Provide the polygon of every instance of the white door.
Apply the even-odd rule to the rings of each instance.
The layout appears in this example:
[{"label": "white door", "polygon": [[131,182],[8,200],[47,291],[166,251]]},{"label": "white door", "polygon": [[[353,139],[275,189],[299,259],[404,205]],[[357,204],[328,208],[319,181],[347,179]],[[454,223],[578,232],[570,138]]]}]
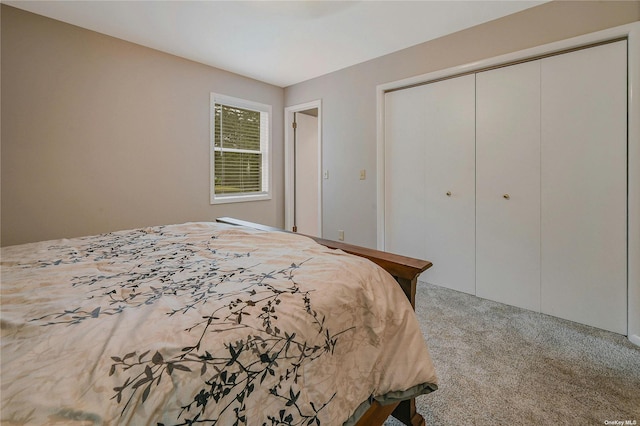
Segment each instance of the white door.
[{"label": "white door", "polygon": [[[292,232],[296,227],[296,215],[299,219],[297,226],[297,231],[303,233],[322,237],[322,139],[321,135],[322,117],[322,102],[318,100],[302,104],[286,107],[284,111],[285,118],[284,163],[284,203],[285,229]],[[296,133],[300,133],[300,141],[296,147]],[[300,122],[294,124],[296,116]]]},{"label": "white door", "polygon": [[422,137],[426,150],[422,166],[425,170],[424,190],[425,202],[422,225],[425,229],[425,257],[433,263],[432,267],[421,276],[421,280],[475,295],[475,75],[469,75],[424,85],[424,97],[421,101],[424,125]]},{"label": "white door", "polygon": [[478,296],[536,311],[540,308],[540,61],[535,61],[478,73],[476,77],[477,102],[476,143],[476,290]]},{"label": "white door", "polygon": [[400,254],[427,259],[435,265],[419,278],[428,282],[473,294],[475,288],[475,77],[470,75],[385,94],[385,250]]},{"label": "white door", "polygon": [[319,227],[319,175],[318,136],[318,118],[310,113],[294,112],[296,125],[294,142],[295,160],[295,192],[294,225],[298,233],[315,236],[320,236]]},{"label": "white door", "polygon": [[426,86],[404,90],[399,90],[385,94],[385,207],[385,251],[408,256],[426,259],[424,215],[425,201],[424,185],[425,179],[425,170],[424,163],[426,148],[424,141],[425,127],[424,103]]},{"label": "white door", "polygon": [[542,65],[542,312],[623,334],[627,332],[626,294],[627,290],[627,157],[627,106],[626,40],[544,59]]}]

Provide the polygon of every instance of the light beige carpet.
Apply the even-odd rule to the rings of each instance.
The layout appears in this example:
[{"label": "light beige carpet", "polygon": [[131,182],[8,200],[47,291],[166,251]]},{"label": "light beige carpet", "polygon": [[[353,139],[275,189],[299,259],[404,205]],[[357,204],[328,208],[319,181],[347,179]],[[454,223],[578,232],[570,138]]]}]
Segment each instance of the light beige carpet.
[{"label": "light beige carpet", "polygon": [[[444,288],[418,283],[416,311],[440,379],[439,389],[431,394],[417,398],[418,410],[430,425],[614,425],[617,420],[621,426],[640,424],[640,347],[633,345],[623,336],[549,316],[486,300]],[[396,419],[386,421],[386,426],[401,425]]]}]

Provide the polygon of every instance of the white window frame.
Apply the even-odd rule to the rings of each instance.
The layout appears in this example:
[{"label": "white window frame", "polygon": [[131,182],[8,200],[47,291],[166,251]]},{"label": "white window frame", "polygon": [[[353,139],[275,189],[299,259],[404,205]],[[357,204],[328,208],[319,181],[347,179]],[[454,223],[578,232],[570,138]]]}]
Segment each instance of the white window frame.
[{"label": "white window frame", "polygon": [[[210,204],[218,204],[267,200],[272,199],[271,190],[271,159],[272,121],[272,106],[260,103],[214,93],[210,93]],[[262,155],[262,192],[253,193],[237,193],[215,194],[215,152],[222,149],[215,147],[215,105],[217,104],[267,113],[266,122],[261,124],[261,146],[260,151]]]}]

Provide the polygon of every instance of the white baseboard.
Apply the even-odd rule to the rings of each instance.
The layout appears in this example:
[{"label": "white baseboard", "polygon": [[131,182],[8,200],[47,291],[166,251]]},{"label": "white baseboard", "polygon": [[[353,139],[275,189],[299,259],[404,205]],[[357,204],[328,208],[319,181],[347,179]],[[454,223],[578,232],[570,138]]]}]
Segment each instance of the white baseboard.
[{"label": "white baseboard", "polygon": [[638,335],[629,335],[628,338],[632,343],[638,346],[640,346],[640,336]]}]

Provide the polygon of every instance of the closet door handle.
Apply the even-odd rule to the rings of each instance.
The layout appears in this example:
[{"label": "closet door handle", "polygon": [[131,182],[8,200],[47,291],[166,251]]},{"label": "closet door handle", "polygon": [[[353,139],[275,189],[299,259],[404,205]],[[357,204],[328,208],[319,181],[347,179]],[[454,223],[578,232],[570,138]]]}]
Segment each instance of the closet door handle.
[{"label": "closet door handle", "polygon": [[508,200],[510,199],[510,195],[509,194],[505,194],[504,193],[503,198]]}]

